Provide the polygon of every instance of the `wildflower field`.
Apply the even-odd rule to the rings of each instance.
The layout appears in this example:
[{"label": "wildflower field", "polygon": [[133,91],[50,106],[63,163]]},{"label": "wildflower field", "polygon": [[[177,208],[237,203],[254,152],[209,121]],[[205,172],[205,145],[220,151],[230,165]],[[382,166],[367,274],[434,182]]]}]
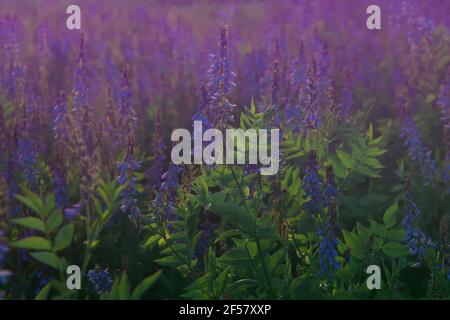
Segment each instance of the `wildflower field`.
[{"label": "wildflower field", "polygon": [[[231,1],[76,1],[81,9],[81,30],[68,30],[66,9],[73,1],[0,0],[0,299],[450,299],[450,0]],[[279,168],[275,175],[262,175],[258,164],[175,164],[171,159],[171,132],[179,127],[192,131],[194,121],[201,121],[205,128],[279,129]],[[381,7],[381,30],[368,30],[366,9],[373,2]],[[371,265],[379,268],[381,278],[375,289],[368,287]],[[79,288],[70,288],[68,279],[77,268],[82,276]]]}]

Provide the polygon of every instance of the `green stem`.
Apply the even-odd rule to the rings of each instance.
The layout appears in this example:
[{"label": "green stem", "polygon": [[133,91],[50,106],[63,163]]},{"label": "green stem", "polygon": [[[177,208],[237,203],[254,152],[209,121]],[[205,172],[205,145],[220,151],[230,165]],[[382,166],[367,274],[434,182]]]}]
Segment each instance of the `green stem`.
[{"label": "green stem", "polygon": [[[267,283],[268,294],[270,299],[273,299],[274,297],[272,286],[267,268],[264,258],[262,254],[262,250],[259,239],[255,233],[255,237],[258,251],[258,255],[260,259],[264,274],[265,279]],[[237,178],[234,170],[233,167],[230,167],[233,177],[237,186],[239,190],[240,195],[242,199],[243,204],[246,210],[251,215],[250,211],[247,206],[244,195],[242,191],[241,186]]]}]

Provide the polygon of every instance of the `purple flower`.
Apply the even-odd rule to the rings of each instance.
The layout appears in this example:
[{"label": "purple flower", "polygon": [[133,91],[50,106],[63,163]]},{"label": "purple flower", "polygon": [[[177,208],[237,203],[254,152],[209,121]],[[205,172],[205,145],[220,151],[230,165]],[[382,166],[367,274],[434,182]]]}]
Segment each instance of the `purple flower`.
[{"label": "purple flower", "polygon": [[67,107],[66,98],[61,91],[58,96],[57,101],[53,109],[53,134],[55,142],[59,145],[63,145],[67,143],[69,136],[67,129],[66,123],[67,111]]},{"label": "purple flower", "polygon": [[317,160],[315,151],[312,151],[309,156],[309,159],[304,170],[304,175],[302,183],[302,186],[306,194],[302,197],[306,200],[303,206],[304,210],[313,217],[319,216],[322,211],[322,181],[319,172],[320,166]]},{"label": "purple flower", "polygon": [[353,107],[353,96],[351,78],[350,72],[348,68],[345,68],[345,79],[341,93],[341,97],[339,107],[339,116],[340,120],[345,120],[352,111]]},{"label": "purple flower", "polygon": [[147,190],[151,191],[156,189],[160,185],[161,181],[161,176],[163,173],[163,169],[165,157],[165,150],[166,148],[164,143],[162,134],[161,113],[161,109],[159,108],[156,116],[155,131],[153,137],[152,146],[152,150],[154,155],[154,159],[151,167],[147,170],[146,174],[147,178]]},{"label": "purple flower", "polygon": [[292,62],[290,66],[288,85],[289,89],[288,95],[288,99],[286,109],[286,119],[293,129],[296,134],[300,131],[302,120],[302,113],[304,98],[305,88],[307,80],[307,68],[306,59],[304,53],[304,46],[303,42],[300,42],[299,51],[298,55]]},{"label": "purple flower", "polygon": [[220,30],[220,40],[218,46],[218,53],[210,55],[210,60],[211,66],[209,71],[210,77],[210,81],[208,85],[208,91],[210,92],[212,109],[214,117],[214,125],[219,128],[224,129],[229,125],[233,123],[234,119],[233,113],[235,105],[230,102],[230,98],[232,89],[235,85],[233,81],[235,75],[231,70],[231,64],[229,59],[227,50],[228,46],[227,41],[227,30],[226,26],[222,26]]},{"label": "purple flower", "polygon": [[337,245],[340,243],[336,236],[336,226],[330,222],[326,222],[319,230],[319,236],[321,236],[319,248],[321,270],[321,274],[331,279],[333,276],[335,271],[341,267],[341,265],[336,259],[338,256]]},{"label": "purple flower", "polygon": [[405,208],[405,215],[401,223],[404,225],[406,230],[405,241],[408,246],[411,255],[418,256],[416,257],[422,258],[424,257],[428,248],[434,248],[437,246],[425,234],[418,225],[418,221],[420,214],[420,210],[417,206],[413,201],[412,196],[410,189],[411,187],[409,177],[406,181]]},{"label": "purple flower", "polygon": [[135,128],[135,124],[137,120],[133,104],[133,98],[128,75],[128,70],[129,69],[125,68],[122,79],[120,83],[119,100],[119,112],[121,124],[122,128],[126,129],[126,132],[129,132]]},{"label": "purple flower", "polygon": [[37,178],[35,173],[34,166],[37,160],[36,157],[36,153],[33,142],[28,136],[22,136],[19,140],[18,144],[19,150],[19,155],[24,175],[28,185],[33,186],[37,183]]},{"label": "purple flower", "polygon": [[203,82],[199,90],[201,91],[200,102],[199,104],[196,112],[192,118],[193,121],[201,121],[203,126],[206,128],[212,128],[213,116],[214,118],[211,108],[211,100],[208,92],[207,87]]},{"label": "purple flower", "polygon": [[[8,246],[3,242],[6,241],[6,234],[4,230],[0,229],[0,280],[0,284],[4,284],[8,279],[11,274],[8,270],[2,270],[2,265],[4,261],[6,255],[9,251],[9,250]],[[0,228],[1,228],[2,228],[1,224],[0,223]]]},{"label": "purple flower", "polygon": [[273,70],[272,89],[272,106],[273,110],[272,125],[278,128],[280,127],[279,108],[279,103],[278,99],[280,84],[280,69],[278,61],[274,62]]},{"label": "purple flower", "polygon": [[[450,182],[450,79],[443,87],[440,92],[437,102],[437,104],[441,113],[441,121],[444,128],[444,139],[445,159],[443,171],[443,176],[444,180],[448,183]],[[450,187],[446,189],[449,194],[450,192]]]},{"label": "purple flower", "polygon": [[45,269],[41,267],[42,268],[39,268],[35,275],[35,277],[37,278],[37,282],[34,292],[35,296],[36,295],[51,281],[54,279],[54,276],[53,276],[47,273]]},{"label": "purple flower", "polygon": [[71,207],[67,208],[64,209],[64,215],[67,220],[72,220],[79,216],[82,208],[82,202],[75,204]]},{"label": "purple flower", "polygon": [[63,171],[61,167],[60,167],[56,165],[53,171],[53,188],[55,196],[56,201],[56,205],[60,208],[64,208],[67,206],[68,200],[68,186],[66,178]]},{"label": "purple flower", "polygon": [[2,263],[6,255],[6,254],[9,250],[9,249],[5,244],[1,243],[0,244],[0,264]]},{"label": "purple flower", "polygon": [[319,105],[320,106],[325,104],[326,92],[332,84],[330,71],[331,63],[327,45],[325,42],[322,46],[321,54],[318,65],[317,75],[318,79],[317,84],[318,95]]},{"label": "purple flower", "polygon": [[97,294],[107,293],[111,290],[113,282],[113,281],[109,272],[108,269],[102,269],[98,267],[94,267],[96,268],[88,271],[87,276]]},{"label": "purple flower", "polygon": [[336,206],[337,189],[333,169],[330,165],[327,169],[327,177],[322,194],[322,201],[324,206],[328,208],[327,214],[324,218],[324,221],[319,229],[318,233],[321,238],[319,248],[321,271],[321,273],[331,279],[333,277],[335,270],[340,269],[340,263],[336,259],[338,255],[337,248],[339,241],[336,236],[338,228]]},{"label": "purple flower", "polygon": [[306,85],[305,86],[303,95],[305,99],[303,110],[303,131],[312,130],[316,130],[320,127],[321,119],[320,121],[319,105],[317,87],[317,73],[315,60],[313,59],[308,69]]},{"label": "purple flower", "polygon": [[75,70],[73,86],[72,85],[73,101],[73,105],[72,109],[75,114],[79,114],[79,112],[84,106],[88,104],[88,91],[87,78],[88,74],[86,64],[86,57],[84,47],[84,38],[83,33],[81,33],[80,44],[80,48],[77,62],[77,66]]},{"label": "purple flower", "polygon": [[128,184],[122,192],[122,202],[120,208],[122,212],[128,214],[129,218],[137,225],[139,223],[141,216],[141,211],[138,206],[138,193],[136,185],[137,183],[137,178],[135,177],[135,173],[140,167],[140,162],[133,159],[134,147],[134,139],[130,133],[128,139],[128,144],[127,153],[125,158],[123,162],[118,163],[117,167],[119,174],[117,179],[120,185]]},{"label": "purple flower", "polygon": [[[154,210],[160,214],[167,221],[178,220],[175,212],[176,202],[176,193],[179,187],[180,180],[179,179],[179,175],[183,172],[183,168],[170,162],[168,170],[162,175],[163,182],[161,183],[159,191],[156,197],[152,202],[152,206]],[[169,230],[173,230],[170,225],[169,226]]]},{"label": "purple flower", "polygon": [[435,178],[439,176],[439,174],[435,160],[432,158],[431,151],[422,143],[420,135],[416,126],[412,118],[408,116],[406,116],[403,121],[400,137],[404,138],[405,140],[404,144],[407,148],[408,153],[412,159],[418,163],[419,167],[420,175],[425,179],[426,183],[430,182]]}]

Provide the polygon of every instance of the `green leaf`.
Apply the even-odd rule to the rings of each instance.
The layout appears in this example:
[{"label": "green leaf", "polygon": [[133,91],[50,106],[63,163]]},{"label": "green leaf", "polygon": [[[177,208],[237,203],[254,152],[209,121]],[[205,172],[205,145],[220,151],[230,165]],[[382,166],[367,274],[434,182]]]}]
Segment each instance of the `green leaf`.
[{"label": "green leaf", "polygon": [[226,287],[227,279],[228,279],[228,275],[230,268],[226,268],[226,269],[222,271],[222,272],[215,280],[213,285],[214,293],[217,298],[220,298],[220,296]]},{"label": "green leaf", "polygon": [[177,256],[176,255],[173,255],[169,256],[154,260],[157,263],[164,266],[173,267],[175,268],[185,264],[185,261],[184,261]]},{"label": "green leaf", "polygon": [[162,274],[162,269],[154,274],[144,279],[134,290],[132,295],[132,299],[135,300],[139,300],[145,292],[153,286]]},{"label": "green leaf", "polygon": [[385,167],[375,158],[369,157],[365,157],[362,161],[363,164],[368,166],[369,167],[373,169],[381,169]]},{"label": "green leaf", "polygon": [[45,233],[45,225],[41,219],[34,217],[27,217],[23,218],[19,218],[10,220],[14,223],[27,228],[40,231]]},{"label": "green leaf", "polygon": [[117,276],[116,277],[113,284],[113,285],[109,294],[103,294],[104,299],[114,300],[118,300],[119,298],[119,289],[121,277]]},{"label": "green leaf", "polygon": [[360,223],[358,221],[357,225],[357,228],[360,240],[361,238],[363,242],[367,243],[371,235],[370,229],[364,226]]},{"label": "green leaf", "polygon": [[338,177],[341,178],[345,178],[347,175],[347,170],[337,158],[338,157],[332,156],[329,159],[333,167],[334,174]]},{"label": "green leaf", "polygon": [[125,270],[122,274],[118,291],[119,300],[128,300],[129,296],[129,287],[127,277]]},{"label": "green leaf", "polygon": [[370,124],[366,134],[369,139],[373,139],[373,126],[371,122]]},{"label": "green leaf", "polygon": [[366,243],[363,242],[355,233],[351,233],[345,230],[342,230],[344,237],[345,242],[348,246],[350,249],[351,255],[357,258],[358,259],[363,259],[365,255],[366,247]]},{"label": "green leaf", "polygon": [[353,168],[356,164],[356,161],[347,153],[343,151],[338,149],[337,151],[336,149],[336,153],[339,159],[342,163],[345,168],[349,169]]},{"label": "green leaf", "polygon": [[383,247],[383,251],[386,255],[390,257],[397,258],[404,256],[408,254],[408,251],[406,247],[401,244],[397,242],[388,242],[390,243],[386,243]]},{"label": "green leaf", "polygon": [[227,288],[226,292],[232,293],[239,290],[246,290],[253,287],[261,285],[260,284],[257,280],[253,279],[240,279],[235,282],[230,284]]},{"label": "green leaf", "polygon": [[387,149],[380,149],[375,147],[371,147],[366,150],[366,155],[369,156],[374,157],[382,155],[388,151]]},{"label": "green leaf", "polygon": [[31,250],[44,250],[48,251],[51,250],[51,243],[47,240],[41,237],[37,237],[33,236],[34,237],[30,237],[11,243],[12,247]]},{"label": "green leaf", "polygon": [[72,241],[74,232],[74,224],[69,224],[60,229],[56,236],[55,240],[54,249],[55,251],[59,251],[64,249],[70,245]]},{"label": "green leaf", "polygon": [[53,212],[48,219],[47,222],[48,231],[51,232],[55,231],[63,222],[63,217],[62,210],[57,210]]},{"label": "green leaf", "polygon": [[354,171],[360,174],[373,178],[377,178],[381,177],[376,171],[371,168],[368,167],[363,165],[359,165],[354,168]]},{"label": "green leaf", "polygon": [[51,252],[45,251],[43,252],[34,252],[29,254],[33,257],[33,258],[58,270],[61,269],[62,264],[59,258],[54,254]]},{"label": "green leaf", "polygon": [[36,296],[34,299],[35,300],[46,300],[48,296],[48,294],[51,288],[52,282],[49,283],[41,289],[41,290]]},{"label": "green leaf", "polygon": [[371,220],[370,223],[370,229],[372,233],[378,236],[382,237],[386,236],[387,230],[385,226],[381,224],[379,224],[375,221]]},{"label": "green leaf", "polygon": [[389,229],[386,236],[388,240],[396,242],[399,242],[404,240],[406,235],[406,230],[402,229],[391,229],[390,231]]},{"label": "green leaf", "polygon": [[183,255],[186,251],[186,244],[184,243],[176,243],[170,246],[169,246],[163,250],[161,252],[162,255],[167,255],[167,254],[171,255],[174,254],[174,251],[181,255]]},{"label": "green leaf", "polygon": [[385,213],[383,217],[383,221],[385,225],[388,229],[394,226],[396,222],[397,218],[396,215],[398,211],[398,205],[396,201],[395,203],[388,208]]},{"label": "green leaf", "polygon": [[292,180],[291,184],[288,188],[287,191],[288,189],[289,194],[294,195],[296,195],[299,191],[301,184],[300,173],[300,169],[298,166],[292,173]]},{"label": "green leaf", "polygon": [[217,258],[217,263],[225,265],[228,265],[242,267],[248,267],[251,263],[251,258],[249,255],[248,251],[244,248],[232,248],[225,253],[221,257]]},{"label": "green leaf", "polygon": [[42,199],[36,194],[29,191],[24,191],[26,192],[26,196],[20,195],[16,195],[16,198],[23,203],[29,208],[33,211],[39,214],[42,214],[44,210],[44,205]]},{"label": "green leaf", "polygon": [[220,243],[219,242],[231,237],[242,235],[241,231],[240,231],[237,229],[233,229],[225,231],[221,234],[220,235],[220,236],[215,239],[214,244]]}]

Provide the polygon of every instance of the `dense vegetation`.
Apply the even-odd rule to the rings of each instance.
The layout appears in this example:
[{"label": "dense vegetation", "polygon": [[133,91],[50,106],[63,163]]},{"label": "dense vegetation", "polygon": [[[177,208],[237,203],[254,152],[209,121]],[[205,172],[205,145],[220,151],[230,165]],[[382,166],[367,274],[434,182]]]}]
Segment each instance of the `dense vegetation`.
[{"label": "dense vegetation", "polygon": [[[65,1],[1,1],[0,15],[0,297],[7,299],[336,299],[450,298],[450,30],[448,1],[377,1],[382,9],[382,30],[366,29],[366,1],[332,1],[226,1],[222,3],[202,1],[78,1],[82,9],[82,32],[65,29]],[[176,128],[192,128],[192,120],[202,120],[206,126],[218,128],[279,128],[282,134],[280,171],[274,176],[261,176],[257,165],[174,165],[170,160],[170,132]],[[81,266],[82,290],[68,290],[66,284],[68,265]],[[381,290],[368,290],[366,268],[371,265],[381,266]]]}]

